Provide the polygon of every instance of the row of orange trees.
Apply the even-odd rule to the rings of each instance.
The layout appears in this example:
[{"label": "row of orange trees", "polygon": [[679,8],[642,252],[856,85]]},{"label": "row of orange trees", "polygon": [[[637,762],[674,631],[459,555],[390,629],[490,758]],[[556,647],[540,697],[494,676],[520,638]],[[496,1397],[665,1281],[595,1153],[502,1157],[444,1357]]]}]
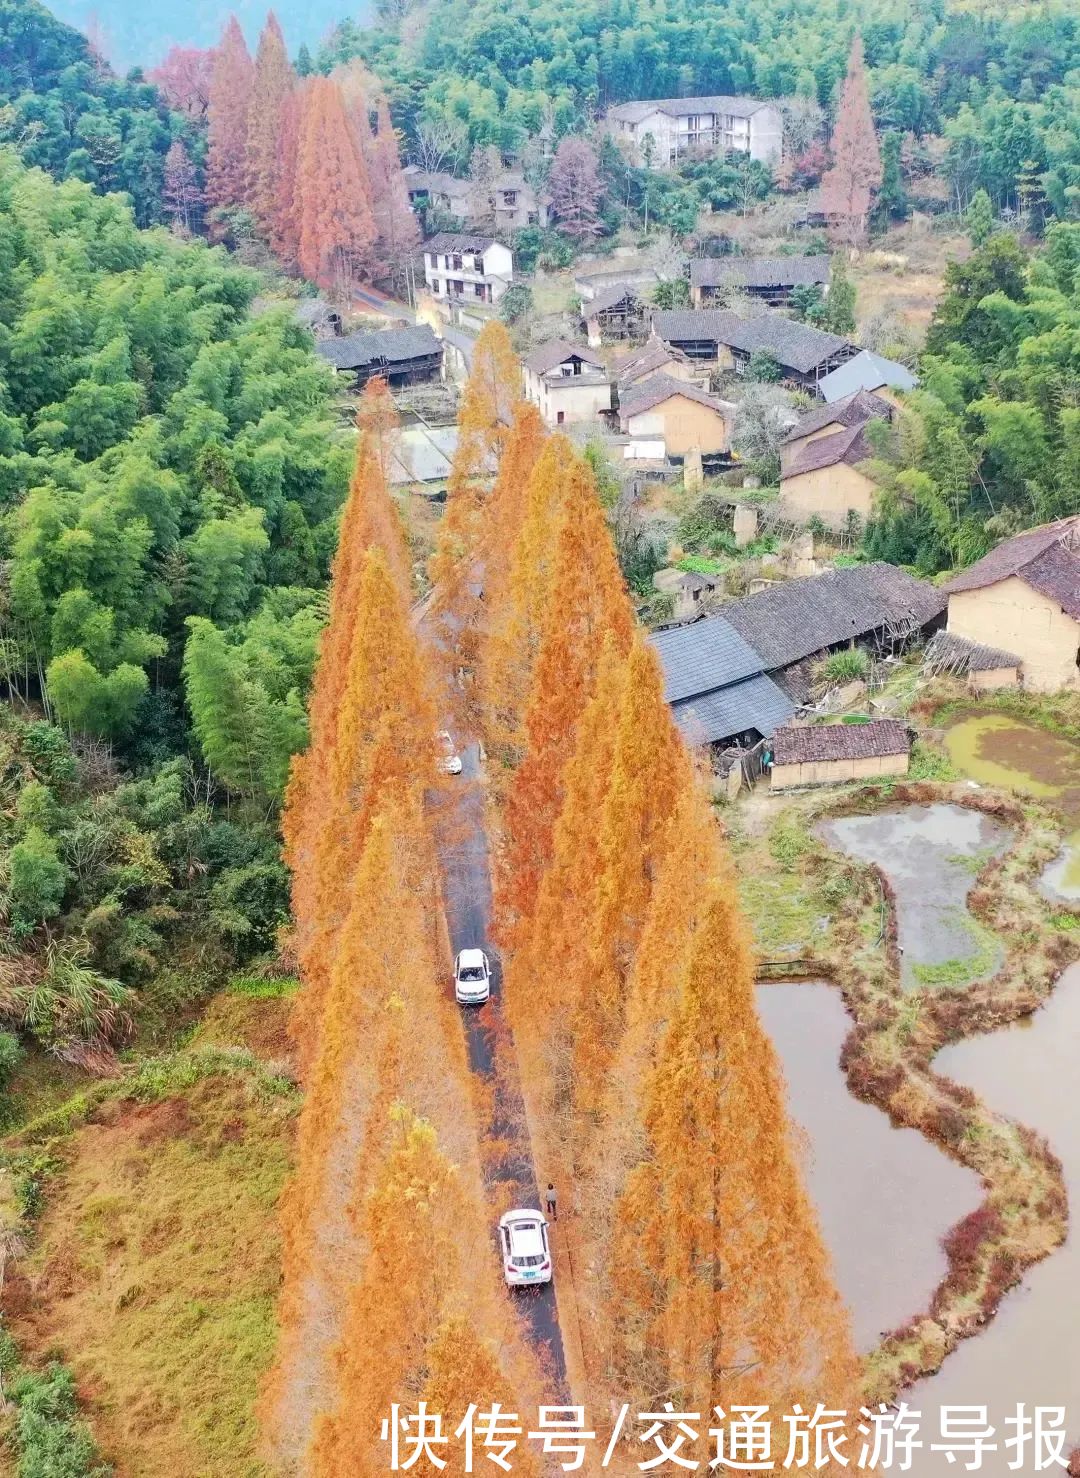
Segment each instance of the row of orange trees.
[{"label": "row of orange trees", "polygon": [[[531,405],[497,405],[490,381],[509,353],[502,329],[492,325],[483,342],[463,411],[477,441],[469,474],[451,493],[439,558],[463,667],[473,674],[473,709],[491,759],[497,813],[496,926],[504,953],[505,996],[523,1073],[538,1105],[548,1152],[572,1186],[594,1298],[592,1359],[604,1398],[688,1403],[688,1410],[748,1401],[845,1405],[855,1389],[856,1369],[846,1315],[833,1286],[817,1223],[799,1179],[773,1050],[756,1016],[752,956],[738,908],[731,865],[701,778],[671,721],[656,655],[637,627],[587,461],[561,435],[547,435]],[[500,457],[493,483],[479,475],[479,454]],[[502,390],[516,382],[508,366],[493,379]]]},{"label": "row of orange trees", "polygon": [[410,619],[410,559],[401,521],[387,490],[387,459],[397,423],[385,386],[375,382],[362,400],[359,449],[333,574],[330,610],[310,705],[311,746],[296,762],[288,793],[285,826],[302,981],[293,1026],[306,1093],[298,1127],[296,1169],[281,1206],[284,1250],[279,1347],[263,1405],[277,1459],[319,1478],[385,1473],[388,1459],[379,1433],[393,1403],[425,1400],[453,1426],[474,1398],[518,1409],[540,1399],[542,1378],[524,1343],[492,1259],[460,1023],[443,987],[447,970],[429,807],[437,782],[433,739],[437,710],[430,659]]}]

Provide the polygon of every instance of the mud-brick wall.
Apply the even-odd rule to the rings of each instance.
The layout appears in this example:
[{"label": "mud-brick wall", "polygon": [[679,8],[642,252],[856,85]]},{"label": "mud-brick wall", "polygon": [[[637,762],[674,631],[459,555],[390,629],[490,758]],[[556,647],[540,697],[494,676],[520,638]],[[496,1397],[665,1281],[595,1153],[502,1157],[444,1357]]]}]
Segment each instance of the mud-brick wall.
[{"label": "mud-brick wall", "polygon": [[774,765],[771,770],[770,787],[777,790],[790,787],[820,784],[837,784],[856,780],[887,776],[903,776],[909,772],[909,753],[888,756],[783,765]]},{"label": "mud-brick wall", "polygon": [[953,593],[949,599],[948,630],[979,643],[1017,654],[1022,660],[1022,682],[1026,688],[1049,693],[1078,683],[1077,659],[1080,648],[1080,623],[1065,614],[1059,605],[1014,576],[983,589]]}]

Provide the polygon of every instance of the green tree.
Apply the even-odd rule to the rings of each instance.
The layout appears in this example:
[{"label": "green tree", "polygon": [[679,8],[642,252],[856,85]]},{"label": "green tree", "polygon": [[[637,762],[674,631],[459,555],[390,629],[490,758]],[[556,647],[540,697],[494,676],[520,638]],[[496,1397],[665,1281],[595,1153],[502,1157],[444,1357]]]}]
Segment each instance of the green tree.
[{"label": "green tree", "polygon": [[991,200],[986,190],[981,188],[975,192],[965,213],[964,218],[972,244],[976,248],[982,247],[990,237],[994,229],[994,215]]},{"label": "green tree", "polygon": [[36,826],[31,826],[10,852],[9,898],[13,928],[23,932],[58,915],[70,880],[70,874],[60,860],[57,842]]},{"label": "green tree", "polygon": [[821,320],[822,326],[831,332],[846,336],[855,332],[856,289],[848,274],[846,263],[842,254],[833,258],[829,290],[825,300],[825,308]]}]

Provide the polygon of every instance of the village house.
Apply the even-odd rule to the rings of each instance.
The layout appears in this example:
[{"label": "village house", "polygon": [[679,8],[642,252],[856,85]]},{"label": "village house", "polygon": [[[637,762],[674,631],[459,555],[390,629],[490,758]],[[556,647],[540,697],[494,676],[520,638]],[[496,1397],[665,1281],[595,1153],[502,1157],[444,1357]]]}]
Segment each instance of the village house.
[{"label": "village house", "polygon": [[816,517],[828,528],[842,529],[854,513],[864,523],[873,513],[877,485],[864,466],[873,453],[865,432],[865,422],[807,442],[790,460],[780,479],[780,505],[785,516],[802,525]]},{"label": "village house", "polygon": [[924,652],[923,671],[929,677],[945,674],[966,679],[969,687],[977,694],[1003,687],[1016,686],[1020,681],[1021,660],[1016,654],[989,647],[945,630],[936,632]]},{"label": "village house", "polygon": [[[1080,516],[1015,535],[957,576],[944,588],[948,598],[948,634],[997,652],[999,657],[1012,657],[1024,687],[1047,693],[1080,686]],[[998,673],[1008,668],[1006,662],[998,662]]]},{"label": "village house", "polygon": [[372,378],[383,378],[393,388],[435,380],[441,377],[443,362],[443,345],[427,323],[324,339],[315,343],[316,352],[341,373],[350,375],[355,389],[362,389]]},{"label": "village house", "polygon": [[612,380],[601,357],[591,349],[556,339],[535,349],[523,360],[523,387],[525,398],[537,407],[548,425],[553,426],[593,420],[612,409]]},{"label": "village house", "polygon": [[344,326],[341,313],[325,300],[319,297],[300,300],[294,311],[295,321],[309,331],[317,341],[343,336]]},{"label": "village house", "polygon": [[828,402],[837,402],[860,390],[874,393],[896,405],[900,404],[898,393],[914,389],[918,383],[916,377],[904,365],[863,349],[821,379],[818,388],[822,398]]},{"label": "village house", "polygon": [[720,585],[720,577],[676,568],[666,568],[656,572],[653,577],[653,588],[659,592],[672,598],[672,621],[690,621],[701,612],[704,605],[717,591]]},{"label": "village house", "polygon": [[776,790],[808,785],[843,783],[856,780],[906,775],[909,769],[911,740],[907,726],[897,719],[882,719],[863,724],[784,725],[775,731],[771,739],[770,789]]},{"label": "village house", "polygon": [[406,166],[402,172],[406,182],[410,203],[416,211],[427,210],[455,217],[467,228],[493,223],[498,233],[506,235],[529,225],[547,227],[549,220],[550,198],[545,194],[538,194],[518,170],[508,170],[497,176],[487,191],[483,193],[474,181],[458,178],[443,172],[425,172],[414,166]]},{"label": "village house", "polygon": [[778,161],[782,155],[783,124],[779,105],[746,96],[722,96],[674,98],[625,102],[609,108],[604,122],[613,138],[624,146],[635,163],[665,170],[686,157],[708,157],[737,152],[769,164]]},{"label": "village house", "polygon": [[[691,450],[706,456],[729,455],[735,406],[681,379],[659,372],[620,393],[619,410],[620,430],[631,438],[630,445],[662,441],[667,459],[681,462]],[[626,456],[634,455],[628,448]]]},{"label": "village house", "polygon": [[824,255],[777,257],[727,257],[696,259],[690,261],[690,294],[692,306],[698,309],[724,303],[731,292],[739,292],[771,306],[788,306],[795,286],[817,286],[827,292],[830,274],[830,258]]},{"label": "village house", "polygon": [[654,338],[640,348],[636,349],[617,361],[615,368],[620,396],[624,396],[629,389],[659,372],[663,372],[671,378],[698,385],[704,389],[708,388],[709,376],[708,369],[689,360],[685,354]]},{"label": "village house", "polygon": [[590,347],[597,348],[606,340],[644,337],[647,314],[647,303],[639,289],[627,283],[617,283],[602,291],[588,302],[583,300],[581,314]]},{"label": "village house", "polygon": [[859,642],[877,651],[893,651],[935,627],[945,609],[945,596],[935,587],[890,564],[874,563],[831,570],[808,578],[787,580],[723,606],[722,611],[689,624],[657,632],[650,638],[664,671],[666,696],[674,717],[689,743],[722,746],[733,743],[753,744],[789,721],[808,697],[814,664],[830,652]]},{"label": "village house", "polygon": [[718,368],[744,374],[754,354],[767,354],[775,360],[785,383],[817,393],[819,382],[827,374],[860,351],[840,336],[789,319],[778,313],[767,312],[753,318],[743,318],[730,310],[712,309],[653,311],[652,335],[684,352],[689,358],[716,364]]},{"label": "village house", "polygon": [[816,406],[800,418],[780,445],[781,472],[787,472],[803,450],[813,442],[834,435],[852,427],[863,426],[871,420],[879,419],[891,422],[895,413],[894,406],[883,398],[868,392],[859,391],[835,403]]},{"label": "village house", "polygon": [[438,301],[463,300],[490,304],[498,301],[513,280],[513,258],[510,249],[490,237],[463,233],[442,232],[424,243],[424,276],[427,287]]}]

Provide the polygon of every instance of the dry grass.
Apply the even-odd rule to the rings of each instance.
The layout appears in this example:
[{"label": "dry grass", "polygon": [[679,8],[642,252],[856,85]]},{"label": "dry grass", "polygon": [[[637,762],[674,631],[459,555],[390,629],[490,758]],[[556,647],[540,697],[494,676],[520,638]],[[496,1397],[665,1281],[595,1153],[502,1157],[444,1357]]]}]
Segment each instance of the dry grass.
[{"label": "dry grass", "polygon": [[[245,1061],[222,1056],[221,1069],[190,1083],[162,1068],[160,1095],[142,1077],[96,1087],[67,1113],[54,1115],[46,1148],[62,1167],[45,1184],[45,1206],[35,1226],[30,1255],[7,1276],[3,1313],[26,1365],[60,1357],[74,1373],[84,1416],[119,1478],[255,1478],[267,1471],[260,1461],[254,1410],[259,1383],[273,1353],[280,1263],[276,1202],[289,1169],[296,1098],[287,1092],[269,1094]],[[288,1061],[283,1031],[288,997],[225,992],[212,1000],[195,1036],[195,1048],[244,1048],[275,1064]],[[36,1094],[41,1109],[55,1109],[56,1087]]]}]

